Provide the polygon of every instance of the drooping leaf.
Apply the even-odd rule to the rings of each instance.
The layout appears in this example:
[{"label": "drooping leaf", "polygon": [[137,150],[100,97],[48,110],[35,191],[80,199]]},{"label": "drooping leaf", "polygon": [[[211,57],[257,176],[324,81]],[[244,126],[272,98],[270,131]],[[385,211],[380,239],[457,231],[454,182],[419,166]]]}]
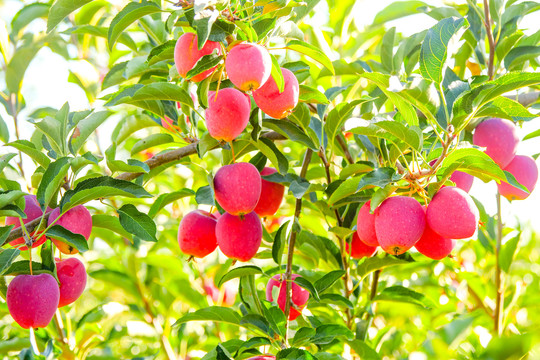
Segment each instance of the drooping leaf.
[{"label": "drooping leaf", "polygon": [[54,225],[45,232],[47,237],[55,239],[64,243],[68,245],[73,248],[75,248],[81,253],[89,250],[88,243],[84,236],[80,234],[76,234],[67,229],[62,226],[58,225]]},{"label": "drooping leaf", "polygon": [[118,211],[120,223],[125,230],[141,239],[146,241],[157,242],[156,234],[157,230],[156,225],[150,216],[141,212],[132,204],[124,204]]}]

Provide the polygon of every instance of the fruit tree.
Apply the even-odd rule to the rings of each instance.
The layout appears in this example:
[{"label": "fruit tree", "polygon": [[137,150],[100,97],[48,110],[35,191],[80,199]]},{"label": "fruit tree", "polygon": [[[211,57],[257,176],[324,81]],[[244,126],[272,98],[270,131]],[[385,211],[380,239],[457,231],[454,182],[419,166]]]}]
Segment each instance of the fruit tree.
[{"label": "fruit tree", "polygon": [[540,87],[540,3],[520,0],[418,1],[306,0],[120,0],[52,0],[48,2],[0,0],[0,321],[0,357],[4,359],[240,359],[540,359],[540,243],[536,186],[538,178]]}]

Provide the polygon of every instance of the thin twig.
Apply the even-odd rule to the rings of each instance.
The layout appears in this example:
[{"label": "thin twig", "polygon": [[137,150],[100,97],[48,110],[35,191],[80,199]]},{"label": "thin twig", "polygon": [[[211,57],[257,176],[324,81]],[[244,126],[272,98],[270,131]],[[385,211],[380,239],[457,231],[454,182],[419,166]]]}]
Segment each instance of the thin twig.
[{"label": "thin twig", "polygon": [[484,13],[485,17],[484,24],[487,33],[489,45],[489,52],[488,73],[489,79],[492,80],[494,75],[494,65],[495,47],[495,43],[491,29],[491,21],[489,5],[488,0],[484,0]]},{"label": "thin twig", "polygon": [[[286,270],[285,275],[286,288],[285,317],[287,319],[285,331],[285,344],[289,343],[288,342],[289,316],[291,306],[292,286],[292,272],[293,258],[296,238],[297,234],[294,230],[294,224],[289,239]],[[300,174],[300,178],[305,178],[307,171],[312,155],[313,151],[308,148],[304,157]],[[300,215],[302,204],[302,198],[296,199],[294,217],[293,221],[296,221]]]}]

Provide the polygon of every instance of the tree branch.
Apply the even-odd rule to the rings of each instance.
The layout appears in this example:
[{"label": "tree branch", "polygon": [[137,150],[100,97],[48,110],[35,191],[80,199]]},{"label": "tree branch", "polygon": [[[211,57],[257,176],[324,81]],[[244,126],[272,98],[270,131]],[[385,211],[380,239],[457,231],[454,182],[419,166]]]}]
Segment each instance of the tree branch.
[{"label": "tree branch", "polygon": [[[294,223],[292,228],[288,246],[287,261],[285,277],[284,281],[286,282],[286,293],[285,312],[284,310],[286,320],[285,337],[285,343],[288,343],[289,315],[291,306],[292,286],[292,268],[295,243],[297,234],[294,230]],[[308,148],[305,154],[299,176],[304,178],[306,175],[309,163],[310,163],[313,151]],[[300,216],[302,204],[302,197],[296,200],[294,216],[293,222]]]},{"label": "tree branch", "polygon": [[484,0],[484,13],[485,17],[484,24],[488,38],[489,46],[489,52],[488,73],[489,79],[492,80],[494,76],[494,64],[495,48],[496,46],[491,29],[491,22],[489,5],[488,0]]}]

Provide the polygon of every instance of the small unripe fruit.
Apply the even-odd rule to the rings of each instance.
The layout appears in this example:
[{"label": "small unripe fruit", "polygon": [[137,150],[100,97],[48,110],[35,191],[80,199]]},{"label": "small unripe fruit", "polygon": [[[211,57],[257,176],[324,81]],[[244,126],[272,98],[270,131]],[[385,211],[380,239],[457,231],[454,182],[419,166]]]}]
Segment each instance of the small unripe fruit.
[{"label": "small unripe fruit", "polygon": [[426,221],[424,210],[418,201],[413,198],[404,196],[396,196],[385,199],[375,212],[375,227],[377,238],[381,247],[387,252],[393,255],[398,255],[404,253],[414,245],[420,238],[424,230]]},{"label": "small unripe fruit", "polygon": [[227,55],[225,64],[228,77],[235,86],[244,91],[254,90],[260,88],[270,77],[272,65],[272,59],[267,49],[260,45],[251,43],[242,43],[233,47]]},{"label": "small unripe fruit", "polygon": [[357,228],[356,232],[360,240],[369,246],[375,247],[379,246],[375,230],[375,215],[370,213],[370,201],[368,201],[360,208],[357,219]]},{"label": "small unripe fruit", "polygon": [[[35,195],[24,195],[25,203],[25,207],[24,212],[27,216],[26,219],[22,219],[23,224],[26,224],[42,216],[43,213]],[[15,225],[14,228],[15,229],[20,227],[20,217],[6,217],[6,225]],[[43,244],[46,240],[46,236],[42,236],[37,238],[32,245],[32,249]],[[16,239],[9,242],[10,246],[16,247],[21,244],[25,243],[24,239],[25,238],[21,237]],[[28,249],[25,245],[18,248],[23,251]],[[47,208],[46,213],[52,210]],[[35,232],[33,232],[29,235],[34,236]]]},{"label": "small unripe fruit", "polygon": [[220,141],[230,142],[240,135],[249,122],[251,107],[249,97],[234,88],[226,88],[218,91],[217,98],[214,92],[210,92],[208,100],[208,107],[205,113],[206,121],[206,125],[210,135],[214,138]]},{"label": "small unripe fruit", "polygon": [[414,245],[417,250],[424,255],[432,259],[436,260],[440,260],[446,257],[450,254],[453,249],[455,245],[455,240],[445,238],[438,234],[429,227],[427,223],[423,234],[419,241]]},{"label": "small unripe fruit", "polygon": [[352,258],[360,259],[364,257],[370,257],[374,255],[377,251],[377,247],[370,246],[361,241],[358,236],[357,232],[354,232],[350,244],[346,242],[346,249],[347,253],[349,253]]},{"label": "small unripe fruit", "polygon": [[284,91],[280,93],[275,81],[272,76],[268,80],[261,88],[253,92],[253,98],[258,107],[265,113],[273,118],[280,119],[289,115],[297,105],[299,100],[299,84],[297,78],[289,69],[282,68],[282,72],[284,81]]},{"label": "small unripe fruit", "polygon": [[449,180],[455,183],[457,187],[468,193],[470,190],[472,186],[475,177],[467,173],[459,171],[454,171],[450,177]]},{"label": "small unripe fruit", "polygon": [[255,256],[260,246],[262,238],[262,225],[258,215],[254,212],[241,216],[235,216],[228,213],[224,213],[217,222],[216,231],[216,236],[219,248],[227,257],[246,262]]},{"label": "small unripe fruit", "polygon": [[473,236],[477,228],[479,217],[479,212],[472,198],[464,191],[456,187],[447,186],[440,189],[434,196],[427,209],[427,220],[431,229],[443,237],[450,239],[463,239]]},{"label": "small unripe fruit", "polygon": [[[61,216],[54,224],[61,226],[73,233],[83,235],[86,240],[88,240],[90,236],[92,228],[92,217],[88,210],[83,205],[79,205],[70,209]],[[61,253],[68,254],[75,254],[79,252],[77,249],[65,243],[55,239],[53,239],[54,244],[55,244]],[[60,214],[60,208],[55,208],[49,216],[48,225],[50,225],[57,219]]]},{"label": "small unripe fruit", "polygon": [[181,251],[185,254],[196,257],[202,258],[213,252],[216,249],[217,245],[215,230],[217,223],[216,218],[211,214],[202,210],[196,210],[190,212],[183,217],[180,223],[178,231],[178,241]]},{"label": "small unripe fruit", "polygon": [[[202,49],[198,49],[197,40],[198,42],[197,35],[193,33],[186,33],[179,37],[175,46],[174,55],[174,61],[179,74],[181,77],[185,78],[187,74],[203,56],[211,54],[216,49],[219,56],[222,54],[220,43],[207,40]],[[216,66],[197,75],[191,78],[192,81],[199,82],[210,76],[217,66]]]},{"label": "small unripe fruit", "polygon": [[[256,207],[254,211],[261,217],[271,216],[275,214],[278,210],[280,206],[283,199],[285,188],[283,185],[262,179],[261,190],[261,194],[258,202]],[[260,174],[261,176],[265,176],[273,174],[277,172],[277,170],[269,167],[265,167]]]},{"label": "small unripe fruit", "polygon": [[529,190],[529,193],[515,187],[505,182],[498,183],[498,189],[500,194],[510,200],[521,200],[526,199],[535,188],[538,178],[538,168],[534,159],[528,156],[516,155],[512,161],[503,170],[510,172],[516,179],[519,183]]},{"label": "small unripe fruit", "polygon": [[58,306],[60,294],[58,284],[54,277],[47,273],[38,275],[19,275],[14,278],[8,286],[6,296],[6,300],[9,312],[15,321],[23,328],[42,328],[48,325],[55,313]]},{"label": "small unripe fruit", "polygon": [[84,290],[87,282],[87,274],[83,263],[75,257],[62,260],[56,259],[57,274],[60,284],[60,297],[58,307],[62,307],[70,304],[77,300],[80,297]]},{"label": "small unripe fruit", "polygon": [[214,178],[214,186],[215,198],[221,207],[227,212],[232,215],[240,215],[250,213],[255,209],[260,197],[262,184],[260,175],[256,167],[250,163],[241,162],[224,166],[217,171]]},{"label": "small unripe fruit", "polygon": [[473,144],[479,146],[486,148],[485,153],[491,157],[493,161],[503,168],[509,164],[515,156],[519,142],[519,139],[516,126],[512,121],[498,118],[492,118],[483,121],[476,127],[473,136]]},{"label": "small unripe fruit", "polygon": [[[301,313],[301,311],[305,306],[309,298],[309,291],[301,287],[297,284],[293,282],[291,287],[292,291],[291,298],[291,305],[289,315],[289,320],[295,320]],[[279,287],[279,292],[277,302],[280,309],[285,313],[286,299],[286,283],[284,274],[279,274],[272,277],[267,284],[266,293],[266,300],[272,302],[274,301],[273,292],[274,287]],[[299,275],[293,274],[290,279],[294,281]],[[295,309],[295,307],[299,308],[300,310]]]}]

